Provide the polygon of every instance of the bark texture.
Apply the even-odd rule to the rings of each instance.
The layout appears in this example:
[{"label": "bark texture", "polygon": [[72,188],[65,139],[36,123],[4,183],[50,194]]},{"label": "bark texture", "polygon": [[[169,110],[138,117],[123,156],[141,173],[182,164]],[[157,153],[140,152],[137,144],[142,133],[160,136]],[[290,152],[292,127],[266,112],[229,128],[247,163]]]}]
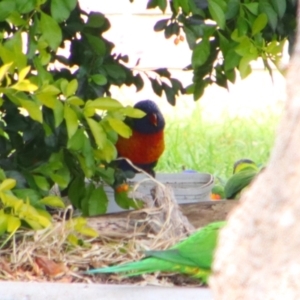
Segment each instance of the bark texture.
[{"label": "bark texture", "polygon": [[300,299],[300,165],[300,85],[299,81],[300,63],[299,14],[298,12],[298,25],[297,42],[293,57],[291,60],[287,77],[287,92],[288,98],[282,120],[279,126],[277,136],[268,166],[264,171],[253,183],[250,189],[243,195],[239,205],[229,216],[228,224],[221,233],[214,264],[214,274],[211,278],[210,283],[215,299],[241,299],[245,300],[250,299],[262,300],[273,299]]}]

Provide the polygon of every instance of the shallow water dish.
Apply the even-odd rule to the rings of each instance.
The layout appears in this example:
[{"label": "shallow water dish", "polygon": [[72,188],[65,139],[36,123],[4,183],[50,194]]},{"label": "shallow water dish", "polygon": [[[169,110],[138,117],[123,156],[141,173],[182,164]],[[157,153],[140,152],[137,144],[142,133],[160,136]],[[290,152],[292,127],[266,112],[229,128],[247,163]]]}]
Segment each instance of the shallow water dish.
[{"label": "shallow water dish", "polygon": [[[199,173],[195,172],[191,173],[187,172],[181,172],[183,173],[171,174],[166,174],[162,173],[156,174],[156,180],[164,184],[169,185],[172,187],[176,199],[179,204],[192,203],[210,200],[210,194],[212,189],[214,185],[214,179],[213,175],[206,173]],[[150,196],[150,190],[155,186],[155,182],[151,179],[147,180],[147,176],[143,174],[137,174],[133,179],[129,181],[129,185],[134,185],[140,182],[137,191]],[[124,210],[117,205],[114,200],[113,190],[109,187],[105,187],[105,191],[106,191],[109,198],[109,203],[107,213],[119,212]]]}]

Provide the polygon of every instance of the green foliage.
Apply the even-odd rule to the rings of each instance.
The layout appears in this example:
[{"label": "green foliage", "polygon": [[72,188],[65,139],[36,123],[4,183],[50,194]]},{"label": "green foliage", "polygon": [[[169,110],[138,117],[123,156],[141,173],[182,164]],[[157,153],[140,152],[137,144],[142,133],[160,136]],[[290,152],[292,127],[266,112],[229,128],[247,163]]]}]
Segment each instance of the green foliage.
[{"label": "green foliage", "polygon": [[64,204],[61,199],[55,196],[50,196],[39,199],[39,195],[33,189],[23,189],[17,188],[17,183],[15,179],[5,177],[3,170],[1,170],[0,199],[0,237],[7,232],[9,235],[2,245],[2,247],[21,226],[34,229],[35,230],[45,228],[51,225],[51,215],[46,211],[45,206],[46,205],[53,207],[64,207]]},{"label": "green foliage", "polygon": [[[251,73],[250,62],[262,58],[265,67],[272,77],[271,62],[277,65],[282,54],[283,46],[288,38],[290,49],[293,49],[296,24],[296,1],[292,0],[189,0],[156,1],[148,0],[148,8],[159,7],[163,12],[168,1],[172,12],[171,18],[158,21],[153,28],[157,31],[164,31],[166,38],[184,35],[192,52],[192,63],[186,68],[194,71],[193,83],[185,89],[187,93],[192,93],[195,100],[199,99],[203,94],[206,87],[210,84],[215,83],[220,86],[227,88],[228,81],[235,82],[237,71],[243,79]],[[159,95],[161,94],[162,86],[155,86],[154,91]]]},{"label": "green foliage", "polygon": [[[28,1],[0,1],[0,139],[0,165],[5,175],[15,180],[18,191],[31,191],[24,199],[39,201],[40,206],[51,205],[60,206],[60,201],[58,197],[49,196],[49,190],[56,183],[63,195],[68,195],[74,206],[82,210],[84,215],[94,215],[106,212],[108,199],[103,189],[103,183],[114,185],[114,169],[108,165],[117,155],[115,144],[118,134],[127,137],[131,136],[131,129],[123,122],[126,116],[143,117],[143,112],[129,107],[125,107],[118,101],[109,97],[109,89],[111,85],[134,84],[138,90],[142,88],[143,83],[139,74],[135,75],[121,62],[126,61],[126,56],[113,55],[111,51],[114,45],[103,37],[103,33],[109,29],[110,23],[102,13],[87,13],[80,8],[76,0],[45,0],[41,1],[32,0]],[[38,224],[29,223],[31,227],[36,228],[42,224]],[[95,183],[86,183],[84,179],[91,179]],[[60,53],[63,49],[67,52],[63,57]],[[70,45],[70,54],[67,46]]]},{"label": "green foliage", "polygon": [[94,238],[98,236],[99,234],[92,228],[88,226],[86,218],[78,217],[77,218],[73,218],[67,221],[65,225],[65,228],[70,232],[67,237],[69,244],[76,247],[77,246],[88,246],[88,244],[84,241],[83,237],[87,237]]}]

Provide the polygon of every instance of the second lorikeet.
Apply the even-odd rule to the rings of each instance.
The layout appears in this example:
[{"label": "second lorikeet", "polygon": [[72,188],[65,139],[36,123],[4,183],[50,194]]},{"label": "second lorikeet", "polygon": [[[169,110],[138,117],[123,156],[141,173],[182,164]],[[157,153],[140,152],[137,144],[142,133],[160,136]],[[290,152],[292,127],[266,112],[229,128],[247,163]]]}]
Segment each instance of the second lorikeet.
[{"label": "second lorikeet", "polygon": [[248,159],[242,159],[234,163],[233,175],[228,179],[228,180],[224,188],[225,196],[228,199],[233,199],[238,198],[239,195],[242,190],[250,184],[250,183],[260,170],[260,169],[252,160]]},{"label": "second lorikeet", "polygon": [[[136,118],[128,118],[124,121],[132,128],[132,135],[128,138],[119,137],[116,146],[119,157],[124,157],[130,160],[133,164],[147,172],[151,175],[154,176],[153,168],[155,167],[159,158],[162,154],[165,146],[164,141],[164,133],[165,121],[161,112],[156,103],[150,100],[143,100],[135,104],[134,107],[141,110],[147,114],[140,119]],[[124,159],[119,164],[120,169],[125,170],[132,170],[136,172]]]},{"label": "second lorikeet", "polygon": [[107,273],[122,273],[126,276],[133,276],[160,271],[165,272],[176,272],[188,275],[198,279],[205,283],[206,283],[211,272],[211,268],[220,230],[226,223],[226,220],[217,222],[211,223],[197,231],[184,240],[176,244],[167,250],[157,251],[146,251],[146,258],[139,261],[128,263],[121,265],[89,270],[86,274]]}]

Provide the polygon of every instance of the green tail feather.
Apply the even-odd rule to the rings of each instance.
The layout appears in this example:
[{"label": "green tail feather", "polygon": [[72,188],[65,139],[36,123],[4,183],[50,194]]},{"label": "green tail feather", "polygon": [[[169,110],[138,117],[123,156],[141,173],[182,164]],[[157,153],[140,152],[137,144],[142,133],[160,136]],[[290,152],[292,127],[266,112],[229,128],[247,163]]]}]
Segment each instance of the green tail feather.
[{"label": "green tail feather", "polygon": [[128,276],[134,276],[146,273],[150,273],[158,271],[171,271],[174,267],[174,263],[155,258],[146,258],[140,261],[132,262],[121,265],[113,266],[109,267],[90,270],[86,272],[87,274],[106,273],[125,273],[127,277]]},{"label": "green tail feather", "polygon": [[124,276],[129,277],[136,276],[149,273],[162,272],[173,272],[185,274],[200,280],[204,283],[207,283],[208,278],[212,270],[203,269],[195,267],[191,267],[182,265],[177,265],[171,262],[166,261],[155,258],[146,258],[141,261],[131,262],[133,263],[127,263],[123,265],[113,266],[109,267],[90,270],[85,273],[88,274],[96,274],[119,273],[123,273]]}]

